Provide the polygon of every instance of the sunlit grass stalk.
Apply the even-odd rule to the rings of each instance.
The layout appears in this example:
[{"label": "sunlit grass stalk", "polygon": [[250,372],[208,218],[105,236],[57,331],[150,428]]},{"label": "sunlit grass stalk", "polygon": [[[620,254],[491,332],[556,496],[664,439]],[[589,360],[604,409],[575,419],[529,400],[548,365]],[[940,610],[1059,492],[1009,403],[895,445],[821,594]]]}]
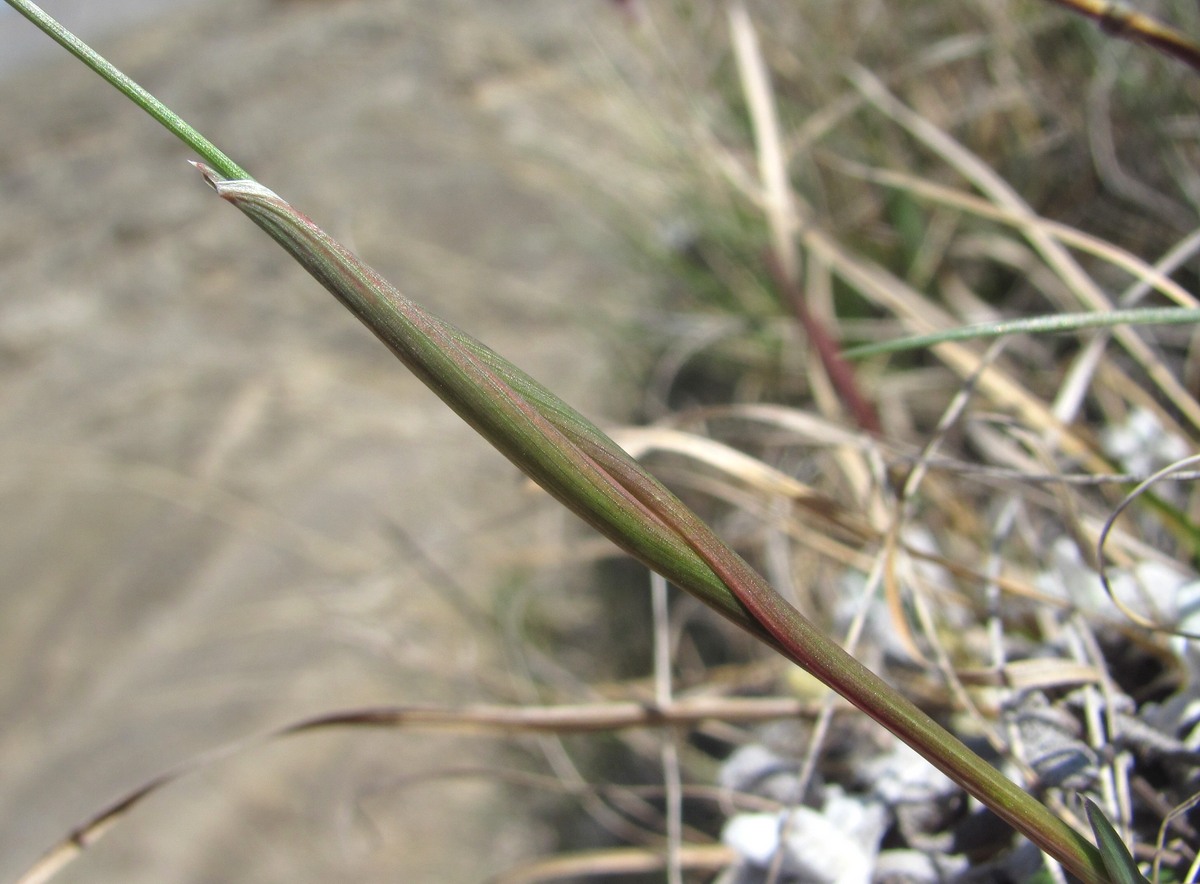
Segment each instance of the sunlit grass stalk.
[{"label": "sunlit grass stalk", "polygon": [[411,370],[468,423],[553,496],[634,557],[688,591],[813,674],[924,755],[932,763],[1084,881],[1101,882],[1108,879],[1100,855],[1088,841],[856,660],[788,603],[698,517],[593,424],[501,356],[410,301],[352,253],[267,188],[258,183],[165,107],[26,0],[7,0],[199,153],[212,167],[196,164],[210,185],[272,237],[381,339]]}]

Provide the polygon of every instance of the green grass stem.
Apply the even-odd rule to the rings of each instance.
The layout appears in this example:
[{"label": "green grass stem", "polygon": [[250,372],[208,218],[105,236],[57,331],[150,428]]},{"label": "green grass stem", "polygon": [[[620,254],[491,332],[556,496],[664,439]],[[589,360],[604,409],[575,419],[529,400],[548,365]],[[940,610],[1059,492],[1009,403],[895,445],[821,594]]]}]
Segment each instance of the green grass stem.
[{"label": "green grass stem", "polygon": [[145,89],[122,72],[35,4],[26,0],[6,0],[10,5],[92,70],[112,85],[187,145],[223,175],[233,179],[251,179],[249,174],[190,125]]},{"label": "green grass stem", "polygon": [[843,353],[846,358],[858,359],[870,356],[929,348],[945,342],[993,338],[1018,334],[1064,333],[1088,329],[1113,327],[1123,325],[1158,325],[1200,323],[1200,309],[1190,308],[1168,307],[1164,308],[1141,308],[1096,312],[1064,313],[975,324],[937,332],[847,348]]}]

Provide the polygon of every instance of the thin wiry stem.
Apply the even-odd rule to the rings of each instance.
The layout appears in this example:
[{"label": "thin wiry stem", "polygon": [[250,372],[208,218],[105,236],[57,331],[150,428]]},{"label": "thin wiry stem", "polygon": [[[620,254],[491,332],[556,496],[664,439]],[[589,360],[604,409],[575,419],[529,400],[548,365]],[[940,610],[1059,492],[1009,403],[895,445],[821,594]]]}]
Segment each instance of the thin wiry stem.
[{"label": "thin wiry stem", "polygon": [[1200,71],[1200,45],[1179,31],[1131,8],[1127,4],[1110,0],[1047,0],[1096,21],[1106,33],[1121,38],[1145,43],[1174,58]]},{"label": "thin wiry stem", "polygon": [[[664,779],[667,823],[667,868],[668,884],[682,884],[683,879],[680,859],[682,843],[682,786],[675,731],[665,729],[661,735],[661,758]],[[654,677],[656,706],[665,707],[671,704],[673,695],[672,682],[668,584],[660,574],[650,572],[654,634]]]},{"label": "thin wiry stem", "polygon": [[145,89],[118,69],[35,4],[26,0],[7,0],[8,4],[19,12],[86,65],[90,69],[112,85],[171,132],[225,176],[234,179],[250,179],[249,174],[190,125]]},{"label": "thin wiry stem", "polygon": [[1186,308],[1135,308],[1100,312],[1057,313],[1049,315],[974,324],[927,334],[849,348],[844,353],[845,357],[856,359],[874,355],[924,349],[949,341],[995,338],[1018,334],[1061,333],[1096,328],[1108,328],[1126,325],[1142,325],[1193,324],[1200,323],[1200,309]]}]

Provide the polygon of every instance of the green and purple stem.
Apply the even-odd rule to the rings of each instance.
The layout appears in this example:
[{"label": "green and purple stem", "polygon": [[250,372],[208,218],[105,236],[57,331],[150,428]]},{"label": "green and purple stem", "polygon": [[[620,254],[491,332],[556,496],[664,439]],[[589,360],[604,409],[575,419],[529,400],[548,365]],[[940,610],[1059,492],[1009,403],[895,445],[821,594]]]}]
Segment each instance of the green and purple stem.
[{"label": "green and purple stem", "polygon": [[267,188],[251,180],[228,180],[197,163],[209,184],[279,243],[459,415],[550,494],[631,555],[772,646],[879,722],[1085,881],[1104,881],[1103,864],[1090,843],[850,655],[793,607],[683,503],[592,423],[497,353],[412,302],[357,257]]}]

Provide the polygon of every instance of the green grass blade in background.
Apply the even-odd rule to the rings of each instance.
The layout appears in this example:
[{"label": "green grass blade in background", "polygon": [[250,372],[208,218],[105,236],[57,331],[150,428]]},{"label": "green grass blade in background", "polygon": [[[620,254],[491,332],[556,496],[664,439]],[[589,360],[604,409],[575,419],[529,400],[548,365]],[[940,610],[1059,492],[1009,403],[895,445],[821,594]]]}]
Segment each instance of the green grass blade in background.
[{"label": "green grass blade in background", "polygon": [[1107,328],[1121,325],[1164,324],[1200,324],[1200,310],[1191,308],[1138,308],[1100,312],[1067,313],[975,324],[933,333],[847,348],[843,353],[846,358],[857,359],[869,356],[929,348],[945,342],[992,338],[1018,334],[1062,333],[1094,328]]}]

